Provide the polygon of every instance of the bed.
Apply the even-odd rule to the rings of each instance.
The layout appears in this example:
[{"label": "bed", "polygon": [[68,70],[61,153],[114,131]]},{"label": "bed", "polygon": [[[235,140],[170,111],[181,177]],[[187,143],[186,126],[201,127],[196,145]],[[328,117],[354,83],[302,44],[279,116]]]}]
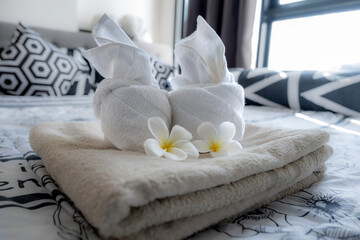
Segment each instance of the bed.
[{"label": "bed", "polygon": [[[352,109],[344,103],[347,107],[328,104],[328,110],[316,100],[311,102],[309,95],[303,94],[305,90],[295,89],[300,96],[296,102],[287,91],[279,92],[274,99],[267,95],[274,90],[264,88],[278,82],[277,90],[289,84],[285,81],[299,73],[290,73],[285,78],[283,73],[264,70],[246,71],[234,69],[233,74],[245,88],[248,104],[245,108],[244,117],[247,122],[265,126],[300,129],[305,128],[310,129],[321,128],[332,134],[329,143],[334,149],[334,154],[327,162],[327,171],[322,180],[309,188],[259,208],[231,221],[226,221],[189,237],[188,239],[338,239],[360,239],[360,200],[359,196],[360,168],[359,158],[360,154],[360,118],[355,115],[349,116],[357,110],[359,104],[356,100]],[[0,95],[0,239],[99,239],[97,232],[86,220],[70,199],[60,190],[58,185],[47,172],[43,162],[34,152],[29,145],[29,132],[32,127],[42,122],[67,121],[96,121],[93,110],[91,91],[89,95],[64,95],[60,97],[16,96]],[[338,81],[347,83],[351,79],[354,85],[358,83],[357,73],[324,76],[330,81],[322,79],[325,83]],[[307,76],[319,76],[318,72],[306,72],[303,78],[297,78],[299,82],[304,81],[303,86],[311,82]],[[259,86],[261,81],[265,82],[261,92]]]},{"label": "bed", "polygon": [[[328,112],[298,111],[282,108],[276,108],[261,106],[246,106],[245,111],[246,121],[267,126],[281,126],[287,128],[323,128],[331,133],[330,145],[334,148],[334,154],[327,163],[328,168],[324,179],[310,188],[260,208],[241,217],[232,222],[222,224],[197,234],[189,239],[229,239],[234,238],[265,239],[290,239],[294,238],[321,239],[335,238],[348,239],[355,239],[360,236],[359,199],[359,183],[360,178],[358,157],[360,153],[360,144],[359,140],[360,130],[359,120]],[[41,159],[34,153],[29,145],[28,135],[31,127],[41,122],[54,121],[86,121],[95,120],[92,108],[92,96],[86,96],[80,97],[70,96],[59,98],[19,97],[9,96],[2,96],[0,105],[1,169],[1,203],[0,208],[1,214],[0,235],[2,239],[76,239],[97,239],[94,229],[90,226],[71,202],[58,188],[45,169]]]}]

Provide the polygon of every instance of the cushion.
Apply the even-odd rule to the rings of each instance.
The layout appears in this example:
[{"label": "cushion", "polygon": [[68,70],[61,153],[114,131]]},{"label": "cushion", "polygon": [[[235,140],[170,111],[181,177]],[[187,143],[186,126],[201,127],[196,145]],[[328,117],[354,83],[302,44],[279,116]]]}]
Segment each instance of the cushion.
[{"label": "cushion", "polygon": [[323,111],[328,110],[350,116],[360,116],[360,71],[344,72],[305,71],[276,71],[262,68],[251,70],[239,70],[238,75],[238,83],[244,87],[245,92],[246,104],[260,105],[264,105],[276,107],[286,107],[298,110],[308,110]]},{"label": "cushion", "polygon": [[158,59],[155,57],[150,57],[150,61],[152,66],[152,73],[154,77],[158,82],[159,85],[161,89],[168,90],[168,91],[172,90],[170,83],[170,80],[173,75],[174,71],[173,67],[170,66],[162,62]]},{"label": "cushion", "polygon": [[82,53],[85,49],[80,47],[72,49],[64,48],[60,49],[67,55],[72,57],[78,69],[77,73],[72,80],[70,88],[66,95],[75,95],[79,96],[84,95],[89,95],[94,93],[96,86],[96,79],[99,75],[93,66],[83,57]]},{"label": "cushion", "polygon": [[[58,48],[44,39],[37,33],[23,24],[19,23],[9,46],[4,49],[0,54],[0,90],[1,94],[14,95],[41,96],[45,95],[50,96],[60,96],[68,94],[78,95],[81,93],[85,94],[93,91],[94,86],[89,87],[90,83],[96,81],[91,79],[93,74],[87,62],[79,58],[78,50],[72,51],[72,55],[68,55],[69,52]],[[81,86],[85,86],[84,90],[77,89]]]},{"label": "cushion", "polygon": [[[172,90],[170,83],[171,77],[172,77],[174,72],[174,68],[171,66],[164,63],[160,60],[153,56],[150,56],[150,60],[152,68],[152,73],[154,77],[157,81],[161,89],[167,90],[168,91]],[[95,82],[96,86],[98,85],[100,81],[104,79],[96,70],[95,77]]]}]

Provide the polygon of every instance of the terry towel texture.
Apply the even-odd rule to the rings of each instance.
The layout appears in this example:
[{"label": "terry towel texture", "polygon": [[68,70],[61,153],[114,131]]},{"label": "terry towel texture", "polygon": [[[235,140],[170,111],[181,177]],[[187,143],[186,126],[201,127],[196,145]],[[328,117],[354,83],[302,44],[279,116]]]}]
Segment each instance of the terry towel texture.
[{"label": "terry towel texture", "polygon": [[94,95],[94,111],[98,119],[101,120],[103,132],[106,140],[119,149],[144,152],[143,143],[146,139],[153,136],[148,131],[148,119],[151,117],[161,117],[169,128],[171,124],[171,108],[168,99],[168,93],[160,88],[157,82],[151,74],[151,65],[149,55],[139,48],[131,41],[123,30],[107,15],[103,15],[96,24],[92,32],[95,40],[99,46],[91,49],[84,52],[84,55],[100,74],[107,79],[101,81]]},{"label": "terry towel texture", "polygon": [[198,127],[204,122],[210,122],[218,127],[222,122],[229,121],[235,124],[237,130],[234,137],[235,140],[241,141],[244,133],[245,124],[243,114],[245,100],[243,87],[236,82],[233,75],[228,71],[225,55],[225,47],[221,39],[217,34],[200,15],[197,19],[197,27],[196,31],[176,44],[174,52],[175,56],[175,60],[179,63],[181,70],[181,74],[175,75],[171,81],[171,85],[175,89],[169,93],[169,100],[172,111],[172,124],[182,126],[192,133],[195,140],[200,138],[197,132]]},{"label": "terry towel texture", "polygon": [[74,202],[91,224],[98,229],[101,236],[105,238],[146,239],[181,239],[227,218],[233,217],[304,188],[319,180],[325,170],[324,162],[332,155],[332,149],[325,144],[330,136],[322,130],[287,130],[261,127],[247,124],[244,138],[241,143],[244,149],[238,156],[215,158],[204,156],[199,159],[189,159],[182,161],[174,161],[163,158],[153,158],[141,153],[122,151],[109,148],[103,139],[100,123],[96,122],[73,123],[43,123],[33,128],[30,134],[30,143],[35,152],[42,158],[48,171],[62,189]]}]

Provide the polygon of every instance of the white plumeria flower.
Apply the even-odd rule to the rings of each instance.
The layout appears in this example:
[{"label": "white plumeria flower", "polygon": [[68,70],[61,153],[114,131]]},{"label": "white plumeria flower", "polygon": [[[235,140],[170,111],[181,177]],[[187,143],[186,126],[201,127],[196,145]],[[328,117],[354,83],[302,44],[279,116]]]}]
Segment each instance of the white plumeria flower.
[{"label": "white plumeria flower", "polygon": [[159,157],[164,156],[167,158],[174,160],[185,160],[188,156],[198,158],[199,154],[196,148],[190,141],[192,138],[192,134],[184,128],[176,124],[169,135],[169,131],[164,120],[158,117],[153,117],[148,120],[148,126],[150,131],[155,138],[156,139],[151,138],[146,140],[144,143],[144,148],[147,155]]},{"label": "white plumeria flower", "polygon": [[238,141],[232,140],[236,132],[236,128],[234,124],[230,122],[223,122],[219,127],[217,131],[213,124],[209,122],[203,122],[199,127],[197,131],[202,140],[197,140],[193,142],[193,143],[200,153],[209,153],[213,157],[225,156],[230,155],[234,155],[241,151],[242,147]]}]

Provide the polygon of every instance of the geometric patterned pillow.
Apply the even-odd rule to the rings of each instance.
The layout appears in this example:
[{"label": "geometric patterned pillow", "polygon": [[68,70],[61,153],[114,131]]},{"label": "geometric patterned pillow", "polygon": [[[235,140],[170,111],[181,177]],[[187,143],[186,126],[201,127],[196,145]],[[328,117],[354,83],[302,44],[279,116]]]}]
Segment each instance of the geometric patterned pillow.
[{"label": "geometric patterned pillow", "polygon": [[[163,63],[158,59],[156,57],[150,56],[150,61],[152,69],[152,74],[153,76],[157,81],[161,90],[162,89],[169,91],[172,90],[170,83],[171,77],[172,77],[174,72],[174,68],[168,65]],[[100,82],[100,81],[104,79],[96,70],[95,83],[96,81],[96,87]]]},{"label": "geometric patterned pillow", "polygon": [[163,63],[158,59],[155,57],[150,57],[150,61],[152,66],[152,73],[154,77],[157,81],[161,89],[167,90],[168,91],[172,90],[170,83],[171,77],[172,77],[174,72],[174,68],[168,65]]},{"label": "geometric patterned pillow", "polygon": [[74,58],[44,39],[36,32],[22,24],[19,23],[9,46],[4,49],[0,54],[0,92],[7,95],[48,96],[59,96],[66,95],[74,84],[80,81],[79,75],[82,71],[80,62]]},{"label": "geometric patterned pillow", "polygon": [[261,68],[252,70],[239,70],[238,83],[244,87],[246,104],[271,106],[278,107],[286,107],[298,110],[331,111],[343,114],[349,116],[360,116],[360,72],[333,72],[311,71],[277,71]]},{"label": "geometric patterned pillow", "polygon": [[62,51],[69,56],[71,56],[75,62],[78,69],[77,73],[72,80],[70,88],[66,95],[75,95],[79,96],[84,95],[90,95],[94,93],[95,89],[96,71],[94,67],[84,58],[83,54],[84,48],[80,48],[69,49],[65,48],[61,48]]}]

